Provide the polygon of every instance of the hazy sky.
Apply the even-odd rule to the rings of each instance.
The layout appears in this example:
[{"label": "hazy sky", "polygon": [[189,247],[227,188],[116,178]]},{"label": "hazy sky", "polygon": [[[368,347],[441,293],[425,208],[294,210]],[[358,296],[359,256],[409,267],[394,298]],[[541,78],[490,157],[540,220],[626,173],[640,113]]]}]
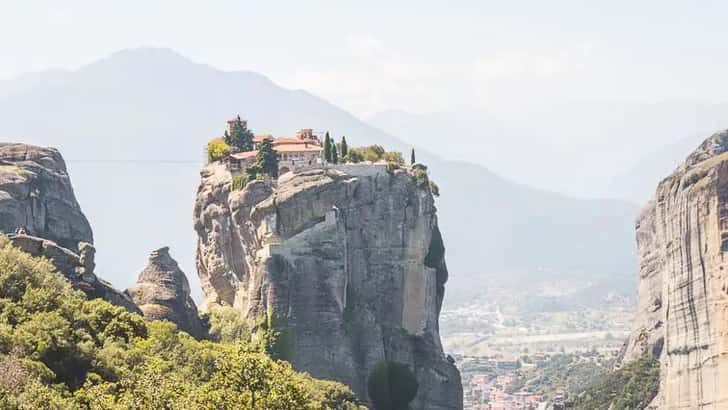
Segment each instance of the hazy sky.
[{"label": "hazy sky", "polygon": [[493,107],[515,103],[547,101],[551,98],[642,101],[693,100],[714,102],[728,100],[728,23],[728,3],[717,1],[589,1],[414,1],[410,2],[374,1],[169,1],[28,1],[0,0],[0,78],[9,78],[24,72],[55,68],[75,68],[120,49],[146,45],[170,47],[195,60],[228,70],[246,69],[263,73],[284,86],[307,89],[361,116],[392,108],[424,113],[458,105]]}]

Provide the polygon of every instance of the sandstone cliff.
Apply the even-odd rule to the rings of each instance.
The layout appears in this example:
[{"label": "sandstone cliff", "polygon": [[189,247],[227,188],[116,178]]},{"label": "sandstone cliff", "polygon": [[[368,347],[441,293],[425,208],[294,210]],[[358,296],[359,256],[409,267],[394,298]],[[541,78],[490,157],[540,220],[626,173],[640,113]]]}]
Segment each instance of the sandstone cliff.
[{"label": "sandstone cliff", "polygon": [[367,379],[377,363],[394,362],[408,365],[420,383],[413,409],[462,409],[462,388],[458,371],[443,353],[438,332],[438,319],[448,273],[433,198],[427,186],[407,172],[398,170],[391,174],[376,166],[339,166],[344,171],[314,170],[282,176],[277,182],[253,181],[240,191],[231,191],[231,176],[224,167],[213,163],[203,170],[194,213],[198,242],[197,263],[207,305],[224,304],[239,308],[251,322],[266,322],[280,331],[277,355],[291,361],[297,369],[309,372],[315,377],[340,381],[350,385],[360,398],[367,399]]},{"label": "sandstone cliff", "polygon": [[629,361],[647,352],[661,358],[660,393],[653,403],[655,407],[674,409],[728,409],[728,273],[726,261],[728,247],[728,130],[710,136],[671,176],[660,182],[654,198],[641,213],[636,226],[637,241],[640,259],[638,310],[632,333],[626,344],[623,359]]},{"label": "sandstone cliff", "polygon": [[199,316],[197,308],[190,295],[189,282],[175,260],[169,255],[169,248],[165,247],[151,252],[148,265],[139,275],[136,285],[128,290],[129,295],[139,307],[147,320],[167,320],[176,324],[178,328],[199,339],[205,335],[206,331],[205,326]]},{"label": "sandstone cliff", "polygon": [[63,158],[56,149],[39,147],[16,143],[0,143],[0,233],[7,233],[13,245],[32,255],[48,258],[59,273],[65,276],[75,288],[84,291],[89,298],[102,298],[130,311],[140,313],[128,295],[113,288],[111,284],[97,277],[95,270],[95,249],[91,243],[93,239],[91,228],[76,200]]},{"label": "sandstone cliff", "polygon": [[56,149],[37,147],[23,144],[9,143],[0,143],[0,232],[12,233],[21,227],[29,234],[51,240],[68,249],[75,250],[81,241],[89,243],[93,242],[92,231],[75,198],[64,160]]}]

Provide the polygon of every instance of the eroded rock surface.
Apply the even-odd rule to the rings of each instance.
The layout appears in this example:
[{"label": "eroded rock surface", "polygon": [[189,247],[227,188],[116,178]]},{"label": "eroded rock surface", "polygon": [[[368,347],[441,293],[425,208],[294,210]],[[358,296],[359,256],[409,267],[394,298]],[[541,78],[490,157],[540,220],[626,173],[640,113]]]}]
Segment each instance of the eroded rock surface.
[{"label": "eroded rock surface", "polygon": [[199,316],[197,308],[190,295],[189,284],[185,274],[181,270],[175,260],[170,256],[168,246],[152,252],[147,266],[139,275],[136,285],[128,290],[133,301],[139,306],[146,320],[167,320],[176,324],[178,328],[199,339],[205,335],[206,328]]},{"label": "eroded rock surface", "polygon": [[251,322],[268,323],[281,332],[276,354],[316,377],[340,381],[351,386],[360,398],[367,399],[367,378],[376,364],[383,361],[407,364],[419,382],[418,394],[411,407],[418,409],[462,409],[462,390],[459,372],[443,352],[438,331],[438,319],[448,273],[433,198],[425,183],[418,185],[412,175],[400,169],[391,174],[362,166],[360,174],[353,168],[346,173],[330,170],[316,170],[284,175],[276,183],[253,181],[240,191],[231,192],[231,176],[224,167],[213,163],[203,170],[194,213],[195,226],[198,236],[197,265],[208,305],[222,304],[238,307]]},{"label": "eroded rock surface", "polygon": [[728,248],[728,130],[710,136],[671,176],[659,183],[655,197],[645,208],[638,219],[636,230],[640,261],[638,312],[622,360],[632,360],[647,352],[661,358],[660,393],[652,405],[657,408],[680,409],[728,409],[728,267],[726,259]]},{"label": "eroded rock surface", "polygon": [[62,274],[70,281],[74,288],[82,290],[90,299],[101,298],[115,305],[123,307],[129,311],[135,313],[142,313],[127,294],[117,290],[109,283],[98,277],[94,272],[95,264],[94,260],[95,250],[93,246],[85,242],[79,243],[79,249],[75,252],[61,246],[50,240],[24,234],[11,234],[7,236],[13,245],[23,251],[37,257],[45,257],[52,263],[58,272]]},{"label": "eroded rock surface", "polygon": [[50,240],[67,249],[76,250],[79,242],[94,243],[91,228],[75,198],[64,160],[59,152],[53,148],[46,148],[14,143],[0,143],[0,232],[13,233],[19,228],[32,235]]}]

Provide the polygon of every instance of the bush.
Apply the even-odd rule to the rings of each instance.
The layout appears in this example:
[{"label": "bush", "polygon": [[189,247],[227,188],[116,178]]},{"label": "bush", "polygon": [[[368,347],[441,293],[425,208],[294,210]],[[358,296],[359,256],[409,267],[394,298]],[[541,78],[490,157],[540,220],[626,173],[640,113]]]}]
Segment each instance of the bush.
[{"label": "bush", "polygon": [[627,364],[622,368],[610,373],[590,386],[569,404],[573,409],[643,409],[655,398],[659,388],[659,382],[660,364],[658,359],[647,354],[639,359]]},{"label": "bush", "polygon": [[427,171],[419,168],[415,170],[414,175],[415,182],[418,187],[423,188],[428,187],[429,185],[429,180],[428,176]]},{"label": "bush", "polygon": [[306,408],[321,409],[325,400],[331,408],[356,409],[351,391],[341,384],[321,381],[293,371],[289,364],[271,359],[261,348],[248,341],[240,318],[227,309],[211,310],[211,325],[219,343],[196,340],[167,321],[146,323],[141,317],[101,300],[88,301],[80,291],[74,291],[46,260],[32,257],[11,246],[6,237],[0,236],[0,365],[5,377],[0,377],[0,408],[19,409],[143,409],[266,408],[273,409]]},{"label": "bush", "polygon": [[400,165],[396,163],[391,162],[387,162],[386,167],[386,172],[390,174],[393,174],[395,170],[400,169]]},{"label": "bush", "polygon": [[384,153],[383,157],[385,161],[389,163],[393,163],[401,166],[405,164],[404,159],[401,153],[396,151],[390,151],[392,152],[388,152]]},{"label": "bush", "polygon": [[242,175],[237,175],[233,176],[232,181],[232,191],[239,191],[246,187],[248,180],[249,182],[248,175],[244,174]]},{"label": "bush", "polygon": [[222,159],[228,155],[231,151],[231,147],[223,141],[217,140],[213,140],[208,143],[207,148],[208,162],[217,161]]},{"label": "bush", "polygon": [[208,313],[208,319],[210,324],[209,333],[210,339],[217,342],[233,343],[250,342],[251,336],[248,324],[241,315],[241,311],[229,306],[212,307]]},{"label": "bush", "polygon": [[440,196],[440,192],[439,187],[434,181],[430,180],[429,181],[429,185],[431,193],[436,197],[438,197]]}]

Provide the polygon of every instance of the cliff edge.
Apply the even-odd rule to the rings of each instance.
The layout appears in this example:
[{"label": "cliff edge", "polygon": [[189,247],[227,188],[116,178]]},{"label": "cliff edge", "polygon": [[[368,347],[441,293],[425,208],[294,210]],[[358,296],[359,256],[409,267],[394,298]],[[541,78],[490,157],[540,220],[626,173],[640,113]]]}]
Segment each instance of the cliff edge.
[{"label": "cliff edge", "polygon": [[626,343],[621,361],[631,361],[644,354],[653,354],[661,359],[660,391],[653,403],[654,407],[672,409],[728,409],[728,289],[728,162],[728,130],[713,135],[700,145],[674,173],[659,184],[655,196],[643,210],[636,223],[636,233],[640,262],[637,314],[631,335]]},{"label": "cliff edge", "polygon": [[53,241],[67,249],[76,250],[79,242],[93,243],[92,231],[88,222],[76,200],[63,158],[57,149],[40,147],[17,143],[0,143],[0,232],[13,233],[19,228],[32,235]]},{"label": "cliff edge", "polygon": [[239,191],[232,191],[231,173],[222,164],[214,163],[203,169],[194,212],[195,229],[198,233],[197,266],[208,306],[218,304],[235,306],[252,322],[268,325],[279,332],[275,355],[291,362],[296,369],[309,372],[313,377],[336,380],[348,384],[360,398],[370,401],[367,385],[375,368],[385,363],[399,363],[408,367],[419,383],[418,393],[411,406],[418,409],[462,409],[462,390],[459,372],[443,352],[438,331],[438,319],[448,273],[433,198],[428,185],[414,176],[412,171],[399,169],[387,172],[383,165],[349,165],[285,174],[276,181],[252,181]]}]

